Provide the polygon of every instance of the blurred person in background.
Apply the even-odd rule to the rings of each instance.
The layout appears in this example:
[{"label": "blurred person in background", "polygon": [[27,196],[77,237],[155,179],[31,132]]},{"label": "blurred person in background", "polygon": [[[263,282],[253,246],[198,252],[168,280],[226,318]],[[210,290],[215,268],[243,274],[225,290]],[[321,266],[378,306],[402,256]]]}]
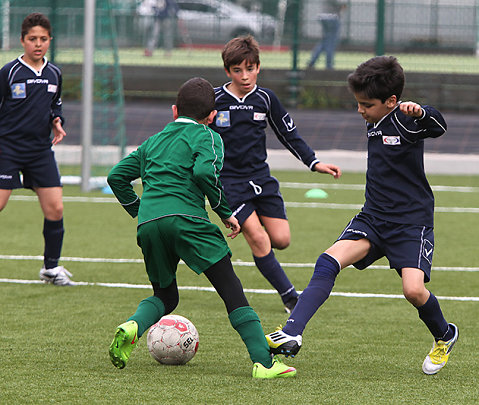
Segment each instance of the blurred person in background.
[{"label": "blurred person in background", "polygon": [[308,62],[307,69],[313,69],[316,62],[323,51],[326,53],[326,69],[334,69],[334,59],[336,48],[340,38],[340,12],[348,6],[345,0],[325,0],[322,5],[322,12],[320,13],[318,18],[322,27],[322,37],[321,39],[312,51],[310,61]]},{"label": "blurred person in background", "polygon": [[161,34],[163,46],[165,50],[165,56],[169,56],[174,46],[174,41],[176,30],[175,24],[177,19],[177,15],[179,8],[175,0],[144,0],[140,5],[138,9],[138,14],[146,16],[152,16],[153,20],[148,28],[149,35],[146,48],[144,53],[146,57],[151,57],[159,42]]}]

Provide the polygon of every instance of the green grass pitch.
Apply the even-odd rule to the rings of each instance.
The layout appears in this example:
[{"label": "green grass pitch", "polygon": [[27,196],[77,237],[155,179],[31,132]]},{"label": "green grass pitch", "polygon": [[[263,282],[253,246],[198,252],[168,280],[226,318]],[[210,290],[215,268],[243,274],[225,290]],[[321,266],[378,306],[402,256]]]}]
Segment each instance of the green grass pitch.
[{"label": "green grass pitch", "polygon": [[[437,376],[425,376],[420,366],[432,343],[431,336],[410,304],[401,297],[401,282],[395,271],[386,269],[386,261],[376,262],[377,267],[362,272],[347,268],[339,275],[331,297],[311,320],[304,334],[304,345],[297,357],[285,361],[299,369],[296,379],[254,381],[251,377],[252,367],[244,345],[229,324],[223,304],[215,293],[205,290],[180,290],[180,303],[175,312],[192,320],[200,334],[199,352],[186,366],[163,366],[150,357],[143,337],[125,369],[119,371],[110,364],[108,349],[116,326],[133,313],[139,301],[152,293],[146,288],[107,287],[100,283],[123,283],[131,286],[148,284],[135,238],[136,224],[121,207],[99,191],[83,194],[74,186],[65,186],[65,237],[62,262],[74,275],[73,280],[90,283],[70,288],[37,283],[43,246],[41,231],[43,221],[38,203],[29,191],[16,191],[0,217],[0,304],[1,312],[0,403],[11,404],[23,403],[106,404],[122,402],[145,404],[261,404],[284,403],[325,404],[477,404],[479,396],[479,364],[477,360],[479,328],[479,258],[476,232],[479,227],[479,176],[428,176],[433,186],[449,186],[446,191],[435,191],[437,208],[435,230],[436,242],[432,280],[428,286],[437,296],[453,298],[440,300],[445,317],[460,327],[460,337],[447,365]],[[297,288],[301,291],[308,284],[316,257],[330,245],[357,209],[342,204],[363,204],[363,191],[330,185],[363,184],[364,175],[347,173],[338,181],[309,172],[275,172],[281,183],[319,183],[329,195],[327,199],[315,200],[304,198],[308,186],[301,188],[281,187],[287,204],[292,236],[291,247],[276,254]],[[247,265],[253,259],[242,236],[230,242],[237,273],[247,291],[247,298],[260,316],[266,333],[287,320],[278,295],[255,292],[270,287],[255,268]],[[179,286],[210,287],[207,280],[180,264],[178,279]],[[123,264],[112,260],[94,261],[89,259],[131,259]],[[371,296],[351,297],[340,293],[363,293]],[[464,212],[450,212],[459,207]]]}]

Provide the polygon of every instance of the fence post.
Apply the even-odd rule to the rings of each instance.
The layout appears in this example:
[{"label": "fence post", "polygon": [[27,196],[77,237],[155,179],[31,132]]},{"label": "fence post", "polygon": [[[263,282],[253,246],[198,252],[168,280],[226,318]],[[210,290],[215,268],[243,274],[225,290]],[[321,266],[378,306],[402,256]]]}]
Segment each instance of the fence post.
[{"label": "fence post", "polygon": [[300,6],[300,0],[291,0],[291,7],[293,28],[292,37],[292,65],[291,70],[289,73],[289,88],[290,94],[289,103],[291,107],[296,107],[298,102],[299,82],[300,71],[298,69],[298,62],[299,40],[299,28],[300,20],[299,16]]},{"label": "fence post", "polygon": [[384,55],[384,39],[385,17],[385,0],[377,0],[377,11],[376,34],[376,55]]}]

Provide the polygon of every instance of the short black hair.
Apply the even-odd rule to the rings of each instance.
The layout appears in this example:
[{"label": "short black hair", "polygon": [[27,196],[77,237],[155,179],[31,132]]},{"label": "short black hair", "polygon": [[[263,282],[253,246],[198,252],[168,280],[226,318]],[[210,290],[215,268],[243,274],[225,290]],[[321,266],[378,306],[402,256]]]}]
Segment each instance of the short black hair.
[{"label": "short black hair", "polygon": [[225,46],[222,52],[222,57],[225,69],[229,71],[230,67],[234,65],[240,65],[245,60],[249,63],[258,65],[260,64],[259,53],[259,45],[253,36],[247,34],[246,36],[242,36],[231,39]]},{"label": "short black hair", "polygon": [[211,84],[205,79],[198,77],[194,77],[183,84],[180,88],[177,95],[176,103],[178,115],[185,116],[198,120],[204,120],[215,108],[215,99],[214,90]]},{"label": "short black hair", "polygon": [[355,71],[348,76],[348,81],[349,89],[354,93],[362,94],[366,97],[372,99],[380,99],[383,103],[394,94],[399,101],[404,87],[405,79],[404,72],[396,57],[392,56],[376,56],[361,64],[357,67]]},{"label": "short black hair", "polygon": [[50,37],[52,32],[51,24],[48,18],[44,15],[40,13],[31,13],[23,20],[21,28],[21,38],[24,39],[25,37],[32,28],[36,26],[40,26],[47,30]]}]

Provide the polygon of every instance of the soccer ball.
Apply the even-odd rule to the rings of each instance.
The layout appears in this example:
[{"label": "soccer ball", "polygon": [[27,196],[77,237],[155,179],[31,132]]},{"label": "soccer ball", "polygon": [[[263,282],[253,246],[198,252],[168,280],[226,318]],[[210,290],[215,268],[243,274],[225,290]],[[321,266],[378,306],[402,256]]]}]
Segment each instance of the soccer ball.
[{"label": "soccer ball", "polygon": [[147,337],[147,344],[149,352],[154,359],[163,364],[178,365],[185,364],[192,359],[198,350],[199,340],[199,335],[196,328],[191,321],[184,317],[170,314],[163,317],[156,323],[150,327]]}]

